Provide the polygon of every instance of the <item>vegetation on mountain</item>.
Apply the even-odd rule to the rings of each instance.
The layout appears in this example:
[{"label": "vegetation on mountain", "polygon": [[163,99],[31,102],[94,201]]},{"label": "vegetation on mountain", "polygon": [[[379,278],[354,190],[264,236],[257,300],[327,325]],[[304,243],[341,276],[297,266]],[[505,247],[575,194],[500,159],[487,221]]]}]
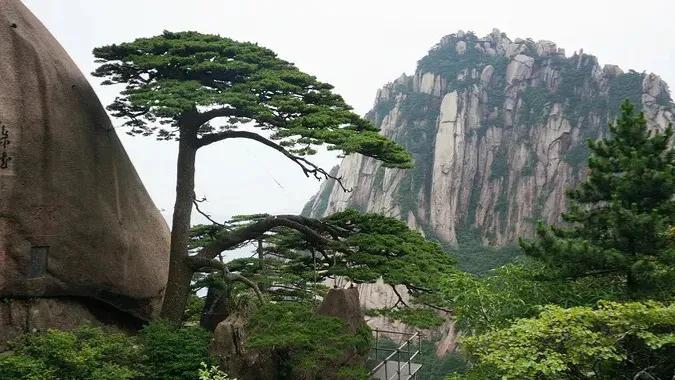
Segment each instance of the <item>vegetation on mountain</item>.
[{"label": "vegetation on mountain", "polygon": [[565,226],[540,226],[538,236],[532,241],[521,240],[521,246],[530,259],[497,269],[481,279],[461,272],[446,278],[446,298],[456,312],[459,325],[469,334],[462,341],[462,350],[469,361],[465,373],[451,375],[451,379],[666,379],[675,375],[675,282],[672,277],[675,270],[673,215],[675,153],[670,126],[663,132],[647,130],[643,114],[635,114],[632,104],[624,102],[620,118],[609,128],[611,133],[607,138],[590,142],[589,172],[586,180],[569,193],[569,209],[564,215]]},{"label": "vegetation on mountain", "polygon": [[675,288],[675,259],[672,239],[668,232],[675,223],[675,151],[672,147],[673,128],[669,127],[663,132],[648,130],[643,114],[635,114],[632,105],[627,102],[622,105],[622,114],[615,124],[610,125],[611,138],[596,141],[589,141],[590,157],[588,161],[589,173],[587,179],[567,195],[570,202],[568,211],[562,215],[567,225],[561,227],[539,226],[537,240],[520,242],[525,253],[546,262],[559,276],[575,278],[591,276],[608,276],[624,283],[631,294],[661,292],[671,296]]}]

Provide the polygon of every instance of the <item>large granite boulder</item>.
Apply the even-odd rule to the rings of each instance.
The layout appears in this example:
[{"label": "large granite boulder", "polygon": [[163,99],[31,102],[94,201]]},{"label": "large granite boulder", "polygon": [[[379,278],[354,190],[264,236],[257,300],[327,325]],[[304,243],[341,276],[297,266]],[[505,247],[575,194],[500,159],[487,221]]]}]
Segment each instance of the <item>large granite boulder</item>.
[{"label": "large granite boulder", "polygon": [[139,319],[152,319],[159,311],[168,273],[169,231],[163,218],[151,200],[129,159],[96,95],[73,61],[38,19],[18,0],[1,0],[0,5],[0,298],[20,298],[73,297],[81,303],[102,302]]}]

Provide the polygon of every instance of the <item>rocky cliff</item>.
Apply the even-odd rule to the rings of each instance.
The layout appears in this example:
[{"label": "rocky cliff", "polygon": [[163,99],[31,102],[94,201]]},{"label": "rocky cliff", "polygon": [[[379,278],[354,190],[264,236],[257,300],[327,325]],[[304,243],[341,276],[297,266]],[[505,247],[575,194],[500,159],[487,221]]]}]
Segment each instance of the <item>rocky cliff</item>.
[{"label": "rocky cliff", "polygon": [[536,221],[556,222],[565,207],[564,191],[582,179],[588,152],[584,140],[602,136],[617,113],[621,101],[627,98],[644,111],[652,128],[662,128],[673,119],[673,105],[667,85],[656,75],[623,70],[613,65],[600,66],[596,57],[578,51],[569,56],[552,42],[527,39],[510,39],[497,29],[481,39],[472,33],[459,32],[445,37],[420,60],[414,76],[403,75],[377,92],[374,108],[366,116],[380,128],[382,133],[405,145],[414,154],[415,166],[412,170],[387,169],[371,159],[356,155],[347,156],[336,171],[354,191],[346,193],[332,182],[326,182],[305,207],[304,213],[319,217],[350,207],[371,212],[379,212],[406,220],[409,226],[450,245],[469,239],[491,245],[503,245],[513,242],[520,236],[531,236]]}]

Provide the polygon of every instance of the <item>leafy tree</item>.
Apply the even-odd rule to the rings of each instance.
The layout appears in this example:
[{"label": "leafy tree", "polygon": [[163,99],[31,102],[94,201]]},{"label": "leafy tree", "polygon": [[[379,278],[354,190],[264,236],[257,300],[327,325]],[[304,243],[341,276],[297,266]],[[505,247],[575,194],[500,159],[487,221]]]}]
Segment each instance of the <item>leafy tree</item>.
[{"label": "leafy tree", "polygon": [[282,378],[312,379],[329,378],[328,373],[349,373],[353,375],[345,378],[368,378],[361,364],[353,360],[366,354],[370,349],[372,336],[370,329],[365,326],[352,333],[346,324],[338,318],[319,315],[314,312],[310,305],[293,302],[267,303],[253,313],[248,325],[249,336],[246,343],[247,348],[267,350],[285,358],[282,362]]},{"label": "leafy tree", "polygon": [[526,254],[539,258],[547,263],[564,277],[575,277],[595,275],[616,276],[625,282],[627,289],[632,295],[661,293],[671,297],[675,288],[675,258],[672,239],[668,231],[675,223],[675,151],[672,147],[673,128],[669,126],[662,132],[648,130],[643,113],[635,115],[632,104],[625,102],[621,108],[622,112],[616,123],[610,126],[610,137],[596,142],[590,141],[588,145],[592,153],[588,162],[589,169],[588,178],[575,190],[568,193],[570,204],[568,213],[563,214],[563,220],[569,224],[563,227],[549,227],[541,225],[538,230],[538,238],[533,241],[521,241],[521,245]]},{"label": "leafy tree", "polygon": [[[577,307],[567,309],[557,306],[549,306],[536,318],[518,320],[508,328],[495,330],[482,335],[464,338],[463,347],[480,363],[475,368],[462,378],[507,379],[670,379],[675,371],[675,326],[675,306],[649,301],[644,303],[627,303],[601,302],[597,308]],[[472,377],[472,372],[483,377]]]},{"label": "leafy tree", "polygon": [[543,263],[530,260],[521,260],[521,262],[510,264],[494,270],[482,277],[468,273],[456,271],[443,278],[443,293],[448,306],[453,311],[458,328],[467,333],[480,334],[490,330],[507,327],[517,319],[537,316],[544,305],[555,304],[567,307],[584,305],[591,306],[603,299],[615,299],[623,294],[622,283],[592,276],[575,279],[553,279],[548,276],[548,269]]},{"label": "leafy tree", "polygon": [[[223,309],[214,302],[228,302],[233,295],[225,296],[224,292],[233,291],[226,285],[236,282],[254,290],[260,299],[267,298],[278,301],[313,302],[325,289],[319,284],[327,278],[340,277],[357,283],[374,282],[381,278],[395,289],[394,285],[404,285],[418,303],[439,308],[437,295],[440,290],[441,279],[454,268],[454,262],[437,243],[426,240],[419,232],[410,230],[403,221],[376,214],[363,214],[351,209],[319,220],[293,215],[272,216],[258,215],[235,219],[232,223],[194,228],[190,246],[199,252],[188,258],[195,271],[214,272],[211,276],[202,279],[195,285],[209,288],[204,308],[205,313]],[[243,242],[260,240],[258,257],[235,260],[226,264],[218,259],[218,255],[225,250],[239,247]],[[422,312],[425,323],[435,323],[427,312]],[[409,306],[400,295],[399,306]],[[208,322],[204,327],[213,328],[217,322]],[[211,296],[212,291],[219,296]]]},{"label": "leafy tree", "polygon": [[202,363],[212,364],[213,360],[209,357],[208,348],[212,335],[207,331],[198,327],[184,327],[177,329],[165,321],[158,321],[150,324],[142,329],[137,339],[143,349],[144,363],[150,369],[143,378],[149,380],[173,379],[180,380],[192,380],[196,378]]},{"label": "leafy tree", "polygon": [[270,50],[251,43],[242,43],[218,36],[189,32],[174,33],[165,32],[157,37],[138,39],[132,42],[95,48],[94,53],[100,64],[93,74],[107,79],[102,84],[125,84],[120,96],[108,107],[114,116],[125,118],[130,134],[154,135],[163,140],[178,140],[176,199],[174,206],[169,275],[162,316],[176,323],[182,319],[189,292],[193,272],[186,260],[192,208],[195,201],[194,180],[196,153],[200,148],[226,139],[241,138],[253,140],[278,151],[298,165],[306,176],[335,178],[302,156],[316,152],[313,147],[325,144],[329,148],[346,153],[360,153],[383,161],[387,167],[410,167],[410,154],[400,146],[381,136],[373,125],[356,115],[340,96],[332,93],[332,87],[299,70],[291,63],[281,60]]}]

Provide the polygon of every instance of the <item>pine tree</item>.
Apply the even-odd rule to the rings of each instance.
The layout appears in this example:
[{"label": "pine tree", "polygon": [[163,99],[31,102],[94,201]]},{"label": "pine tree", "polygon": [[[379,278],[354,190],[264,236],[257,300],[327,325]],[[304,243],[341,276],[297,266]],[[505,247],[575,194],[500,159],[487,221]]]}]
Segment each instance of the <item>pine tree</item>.
[{"label": "pine tree", "polygon": [[172,221],[169,278],[161,316],[176,323],[180,322],[185,308],[193,272],[187,263],[191,213],[195,201],[194,184],[196,153],[200,148],[228,139],[249,139],[276,150],[299,166],[305,175],[340,180],[303,157],[316,151],[314,147],[323,145],[346,154],[359,153],[382,161],[385,166],[406,168],[411,166],[411,156],[404,148],[378,134],[377,128],[354,113],[339,95],[332,93],[332,87],[297,69],[293,64],[278,58],[274,52],[256,44],[239,42],[223,37],[192,32],[165,33],[155,37],[138,39],[132,42],[95,48],[94,53],[100,65],[92,75],[105,78],[104,84],[122,84],[126,87],[108,108],[114,116],[124,118],[131,135],[154,135],[163,140],[178,140],[176,199]]},{"label": "pine tree", "polygon": [[573,277],[595,275],[604,275],[625,283],[627,291],[631,296],[662,291],[672,295],[675,285],[675,253],[671,231],[675,223],[675,151],[672,146],[673,127],[669,126],[662,132],[648,129],[643,113],[635,114],[633,105],[626,101],[621,105],[621,115],[615,123],[609,126],[610,136],[605,139],[587,142],[591,152],[588,162],[588,177],[576,189],[568,192],[569,208],[562,216],[567,225],[560,227],[539,225],[536,240],[519,242],[526,254],[542,259],[555,272],[563,276]]}]

